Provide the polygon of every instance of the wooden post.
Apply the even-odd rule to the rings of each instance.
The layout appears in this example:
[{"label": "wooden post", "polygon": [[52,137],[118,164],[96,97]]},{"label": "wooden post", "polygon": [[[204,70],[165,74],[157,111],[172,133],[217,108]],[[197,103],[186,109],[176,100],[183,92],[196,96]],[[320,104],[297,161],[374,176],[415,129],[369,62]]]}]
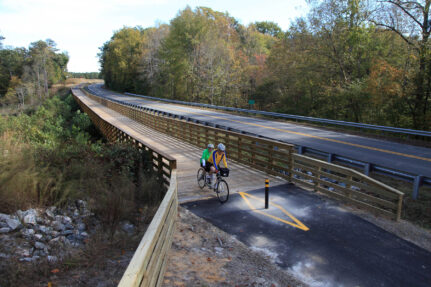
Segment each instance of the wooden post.
[{"label": "wooden post", "polygon": [[396,221],[399,221],[401,217],[402,208],[403,198],[403,194],[400,194],[398,198],[398,206],[396,216]]},{"label": "wooden post", "polygon": [[289,157],[289,161],[290,163],[288,167],[288,171],[289,175],[288,180],[291,184],[292,183],[293,177],[293,172],[294,160],[293,151],[293,147],[289,147],[288,151]]}]

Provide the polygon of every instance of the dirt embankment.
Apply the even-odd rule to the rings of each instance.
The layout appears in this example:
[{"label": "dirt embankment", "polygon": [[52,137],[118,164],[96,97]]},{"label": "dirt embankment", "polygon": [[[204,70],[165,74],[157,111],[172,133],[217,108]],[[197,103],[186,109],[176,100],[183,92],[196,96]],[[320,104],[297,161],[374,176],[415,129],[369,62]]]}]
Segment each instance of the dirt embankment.
[{"label": "dirt embankment", "polygon": [[252,250],[232,236],[224,232],[203,219],[196,216],[184,208],[180,207],[178,222],[174,235],[172,247],[169,253],[168,263],[163,286],[269,286],[306,286],[281,269],[265,255]]}]

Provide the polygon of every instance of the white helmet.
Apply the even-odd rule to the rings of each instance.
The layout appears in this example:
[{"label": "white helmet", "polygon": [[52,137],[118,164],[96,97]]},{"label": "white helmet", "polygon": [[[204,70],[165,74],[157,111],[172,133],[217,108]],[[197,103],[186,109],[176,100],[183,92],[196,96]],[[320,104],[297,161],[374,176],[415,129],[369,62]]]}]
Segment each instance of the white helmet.
[{"label": "white helmet", "polygon": [[208,144],[207,148],[214,148],[214,145],[210,143],[211,144]]},{"label": "white helmet", "polygon": [[225,144],[224,146],[221,142],[217,147],[217,149],[221,151],[225,151]]}]

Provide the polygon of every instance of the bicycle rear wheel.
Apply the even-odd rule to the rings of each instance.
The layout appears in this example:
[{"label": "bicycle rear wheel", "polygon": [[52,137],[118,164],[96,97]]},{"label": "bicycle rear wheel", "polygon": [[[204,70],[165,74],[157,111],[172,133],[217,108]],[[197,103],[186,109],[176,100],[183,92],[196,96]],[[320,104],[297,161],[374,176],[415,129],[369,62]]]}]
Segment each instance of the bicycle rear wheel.
[{"label": "bicycle rear wheel", "polygon": [[229,196],[229,188],[227,182],[224,180],[222,179],[218,182],[216,190],[217,196],[219,200],[221,203],[225,203],[228,200]]},{"label": "bicycle rear wheel", "polygon": [[204,168],[199,168],[197,174],[197,181],[200,188],[203,189],[205,185],[206,170],[205,172]]}]

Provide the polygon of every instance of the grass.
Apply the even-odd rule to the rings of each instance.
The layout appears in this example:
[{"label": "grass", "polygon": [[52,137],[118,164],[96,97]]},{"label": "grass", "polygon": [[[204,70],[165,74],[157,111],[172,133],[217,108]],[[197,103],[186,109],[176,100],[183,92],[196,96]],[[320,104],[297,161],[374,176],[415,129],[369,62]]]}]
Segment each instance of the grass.
[{"label": "grass", "polygon": [[413,183],[409,183],[389,177],[376,174],[372,174],[372,177],[390,186],[395,188],[404,193],[403,211],[401,218],[409,221],[421,227],[431,230],[431,187],[425,186],[420,188],[419,196],[417,200],[412,200]]}]

